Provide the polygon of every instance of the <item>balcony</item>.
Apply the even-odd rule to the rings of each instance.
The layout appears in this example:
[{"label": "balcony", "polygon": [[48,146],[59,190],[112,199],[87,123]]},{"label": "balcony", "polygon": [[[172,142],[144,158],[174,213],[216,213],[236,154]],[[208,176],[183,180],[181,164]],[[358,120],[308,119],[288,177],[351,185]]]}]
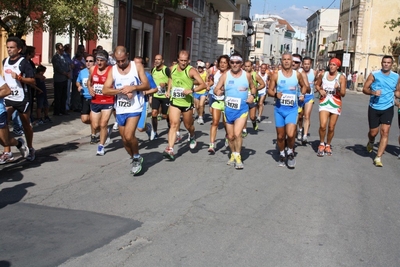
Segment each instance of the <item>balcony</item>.
[{"label": "balcony", "polygon": [[[347,49],[347,41],[344,40],[340,41],[329,43],[327,48],[328,53],[331,53],[337,51],[346,51]],[[355,42],[351,40],[349,43],[348,50],[348,52],[353,52],[355,51],[354,46],[355,48]]]},{"label": "balcony", "polygon": [[233,12],[237,11],[236,5],[234,0],[208,0],[207,2],[213,5],[215,10],[216,9],[222,12]]},{"label": "balcony", "polygon": [[247,21],[243,20],[234,20],[233,23],[232,36],[239,37],[245,37],[247,36],[247,32],[248,28]]},{"label": "balcony", "polygon": [[167,7],[166,8],[180,15],[185,17],[196,18],[201,18],[204,16],[205,8],[205,0],[182,0],[177,9],[175,9]]}]

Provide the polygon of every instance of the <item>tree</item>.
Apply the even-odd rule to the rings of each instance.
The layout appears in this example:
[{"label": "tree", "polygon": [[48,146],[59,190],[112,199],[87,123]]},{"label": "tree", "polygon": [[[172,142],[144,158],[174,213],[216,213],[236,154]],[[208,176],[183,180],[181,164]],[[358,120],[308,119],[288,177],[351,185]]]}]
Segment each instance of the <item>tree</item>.
[{"label": "tree", "polygon": [[92,40],[98,38],[105,38],[109,36],[111,32],[110,25],[112,21],[112,14],[97,0],[21,0],[17,2],[14,0],[2,0],[1,7],[2,7],[1,16],[6,19],[3,20],[8,27],[4,27],[9,36],[14,36],[21,37],[38,29],[45,31],[51,30],[52,32],[57,34],[74,33],[79,35],[82,44],[84,40]]},{"label": "tree", "polygon": [[110,36],[111,32],[110,23],[112,20],[112,15],[105,6],[101,5],[100,1],[96,0],[56,0],[60,2],[64,2],[64,4],[53,5],[50,12],[55,17],[47,23],[54,33],[59,34],[64,34],[67,32],[71,31],[78,35],[81,43],[85,40],[93,40],[99,38],[106,38]]},{"label": "tree", "polygon": [[[388,28],[392,31],[394,31],[395,28],[400,27],[400,17],[396,19],[392,19],[388,21],[386,21],[384,27],[390,27]],[[399,32],[400,34],[400,29]]]}]

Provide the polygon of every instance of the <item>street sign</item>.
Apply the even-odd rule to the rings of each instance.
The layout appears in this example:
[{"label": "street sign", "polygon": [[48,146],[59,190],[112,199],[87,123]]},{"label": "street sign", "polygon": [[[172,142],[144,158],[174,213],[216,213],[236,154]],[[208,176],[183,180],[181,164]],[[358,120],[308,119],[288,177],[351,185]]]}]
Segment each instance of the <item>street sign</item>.
[{"label": "street sign", "polygon": [[349,67],[350,65],[350,53],[344,53],[343,55],[343,59],[342,66],[345,67]]}]

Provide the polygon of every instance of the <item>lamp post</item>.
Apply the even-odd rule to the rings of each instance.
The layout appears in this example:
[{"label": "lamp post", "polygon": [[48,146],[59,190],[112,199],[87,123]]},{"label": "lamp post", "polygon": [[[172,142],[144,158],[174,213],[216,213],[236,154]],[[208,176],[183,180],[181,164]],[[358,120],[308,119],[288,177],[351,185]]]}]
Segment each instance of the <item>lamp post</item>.
[{"label": "lamp post", "polygon": [[[315,51],[314,52],[314,69],[316,69],[317,65],[317,53],[319,46],[319,29],[320,25],[319,18],[319,10],[313,12],[316,14],[317,21],[316,30],[316,31]],[[303,8],[308,10],[312,11],[314,10],[309,9],[307,6],[303,6]]]}]

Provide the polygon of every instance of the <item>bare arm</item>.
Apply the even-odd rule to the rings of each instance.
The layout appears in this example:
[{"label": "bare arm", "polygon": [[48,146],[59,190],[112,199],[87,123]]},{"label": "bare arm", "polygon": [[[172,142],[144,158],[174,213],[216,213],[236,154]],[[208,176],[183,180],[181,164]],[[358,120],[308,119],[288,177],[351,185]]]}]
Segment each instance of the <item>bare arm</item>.
[{"label": "bare arm", "polygon": [[369,74],[369,75],[365,83],[364,82],[363,92],[364,94],[369,95],[376,95],[376,96],[380,95],[380,90],[375,91],[370,88],[371,85],[374,81],[375,80],[373,75],[371,74]]},{"label": "bare arm", "polygon": [[[196,92],[200,91],[204,89],[206,89],[206,85],[202,78],[200,76],[198,72],[193,68],[191,68],[189,72],[189,76],[192,78],[196,81],[197,81],[198,85],[195,89],[194,87],[194,92]],[[186,92],[186,87],[185,90]]]},{"label": "bare arm", "polygon": [[268,95],[272,97],[277,97],[279,98],[281,96],[281,92],[279,97],[276,91],[277,79],[278,75],[277,73],[273,73],[271,76],[269,83],[268,90]]},{"label": "bare arm", "polygon": [[256,89],[257,91],[263,89],[265,87],[265,83],[264,81],[258,73],[256,73],[256,80],[258,84],[258,87]]},{"label": "bare arm", "polygon": [[346,78],[342,75],[341,74],[339,79],[340,89],[340,95],[341,97],[345,97],[346,93]]},{"label": "bare arm", "polygon": [[140,63],[136,63],[132,62],[129,64],[135,64],[139,77],[141,84],[137,85],[132,85],[130,86],[126,85],[121,89],[121,93],[126,94],[131,93],[134,91],[142,91],[150,89],[150,87],[149,82],[145,73],[143,65]]},{"label": "bare arm", "polygon": [[[254,100],[257,93],[258,88],[256,88],[253,82],[253,81],[252,77],[250,73],[246,73],[246,74],[248,81],[251,93],[248,97],[246,102],[248,103],[252,103]],[[260,78],[263,83],[265,88],[265,84],[261,77],[257,74],[256,76],[260,77]]]},{"label": "bare arm", "polygon": [[[307,78],[307,76],[304,77],[305,72],[299,73],[301,72],[297,72],[297,76],[298,82],[300,86],[301,90],[301,97],[305,98],[304,97],[304,95],[309,89],[309,84]],[[304,79],[305,78],[307,79]]]},{"label": "bare arm", "polygon": [[0,98],[6,97],[7,96],[11,94],[11,90],[8,85],[9,84],[5,83],[1,86],[0,87]]},{"label": "bare arm", "polygon": [[224,88],[223,87],[225,83],[226,77],[226,73],[222,74],[215,88],[214,89],[214,94],[218,96],[219,96],[223,95],[224,91]]},{"label": "bare arm", "polygon": [[300,73],[302,75],[303,81],[306,86],[307,89],[305,93],[302,92],[303,96],[306,93],[310,93],[311,91],[310,84],[309,84],[307,75],[304,71]]},{"label": "bare arm", "polygon": [[322,82],[323,74],[319,74],[317,78],[315,83],[315,87],[316,91],[318,91],[321,97],[325,97],[326,96],[326,92],[323,90],[322,86]]},{"label": "bare arm", "polygon": [[[399,76],[398,82],[396,87],[395,96],[395,97],[400,98],[400,78]],[[399,102],[399,108],[400,106],[400,100]]]}]

